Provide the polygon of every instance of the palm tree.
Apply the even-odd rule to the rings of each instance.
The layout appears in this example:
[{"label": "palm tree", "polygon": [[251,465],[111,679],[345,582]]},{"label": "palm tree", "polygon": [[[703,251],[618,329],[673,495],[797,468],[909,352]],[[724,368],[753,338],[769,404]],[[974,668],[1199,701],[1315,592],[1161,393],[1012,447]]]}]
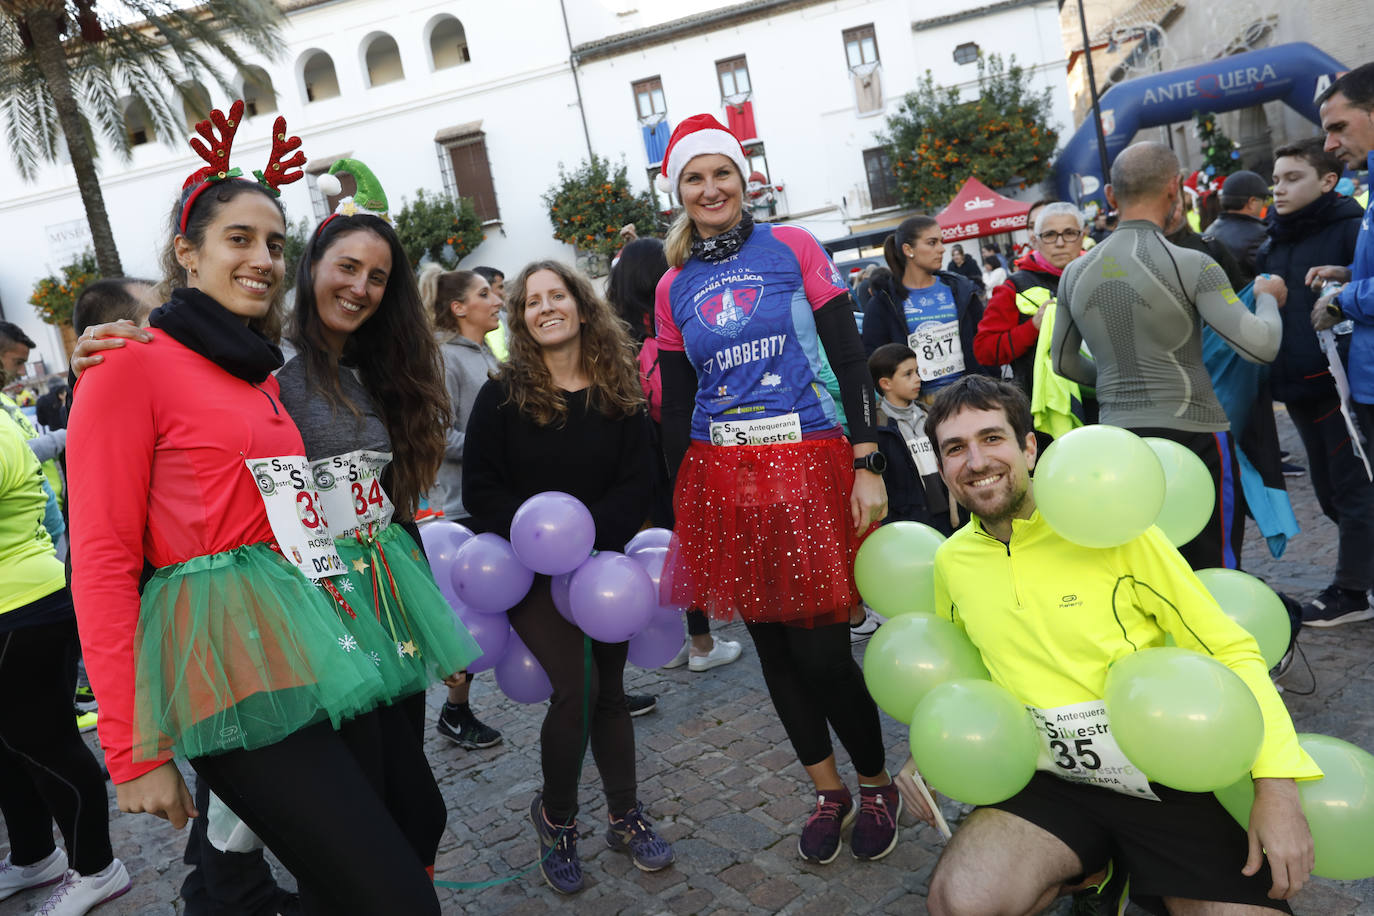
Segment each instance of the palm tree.
[{"label": "palm tree", "polygon": [[184,137],[186,128],[168,93],[171,86],[194,111],[206,103],[194,95],[192,82],[208,77],[230,95],[237,91],[226,73],[243,73],[248,66],[230,41],[274,55],[283,47],[279,29],[284,18],[274,0],[204,0],[194,7],[169,0],[121,0],[120,22],[107,12],[94,10],[94,0],[0,0],[0,111],[14,163],[24,180],[33,180],[40,164],[58,160],[58,142],[65,141],[92,235],[98,267],[103,276],[121,276],[123,272],[95,169],[96,132],[127,162],[132,144],[125,125],[123,97],[128,95],[158,134],[167,139]]}]

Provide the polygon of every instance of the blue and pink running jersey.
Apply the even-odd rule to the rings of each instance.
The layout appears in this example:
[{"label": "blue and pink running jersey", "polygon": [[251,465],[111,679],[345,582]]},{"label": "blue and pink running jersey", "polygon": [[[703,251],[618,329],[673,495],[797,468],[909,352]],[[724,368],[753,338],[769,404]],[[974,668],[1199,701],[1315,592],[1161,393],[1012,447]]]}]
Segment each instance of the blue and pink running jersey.
[{"label": "blue and pink running jersey", "polygon": [[737,255],[715,264],[692,258],[683,268],[670,269],[658,283],[656,297],[657,340],[661,350],[684,351],[695,368],[699,383],[691,429],[692,439],[711,442],[710,425],[714,422],[767,419],[794,413],[799,415],[802,435],[830,432],[839,426],[834,401],[818,379],[822,355],[812,312],[849,290],[826,254],[811,234],[799,227],[758,224]]}]

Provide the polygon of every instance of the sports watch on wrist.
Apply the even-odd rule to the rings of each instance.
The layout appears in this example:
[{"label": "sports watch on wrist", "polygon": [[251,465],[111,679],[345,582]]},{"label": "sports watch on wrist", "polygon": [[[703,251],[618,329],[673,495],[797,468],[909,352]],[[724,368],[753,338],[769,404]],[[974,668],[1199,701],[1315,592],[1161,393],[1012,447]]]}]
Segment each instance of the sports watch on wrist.
[{"label": "sports watch on wrist", "polygon": [[874,451],[861,458],[854,459],[854,470],[867,470],[873,473],[880,475],[885,472],[887,465],[886,457],[879,451]]}]

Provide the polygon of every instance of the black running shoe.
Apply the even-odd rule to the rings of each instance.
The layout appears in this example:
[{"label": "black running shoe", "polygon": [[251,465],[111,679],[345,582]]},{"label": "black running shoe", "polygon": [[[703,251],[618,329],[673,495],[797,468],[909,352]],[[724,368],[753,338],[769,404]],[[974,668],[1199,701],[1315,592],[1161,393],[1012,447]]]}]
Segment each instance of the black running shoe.
[{"label": "black running shoe", "polygon": [[656,710],[656,697],[649,695],[626,695],[626,702],[629,713],[633,717],[643,716]]},{"label": "black running shoe", "polygon": [[1303,622],[1305,626],[1322,627],[1330,627],[1374,619],[1374,610],[1370,609],[1368,595],[1361,591],[1342,588],[1333,584],[1325,589],[1310,601],[1303,604]]},{"label": "black running shoe", "polygon": [[473,750],[487,748],[497,745],[503,740],[500,732],[482,723],[470,712],[465,716],[458,714],[455,708],[445,703],[436,726],[438,733],[467,750]]}]

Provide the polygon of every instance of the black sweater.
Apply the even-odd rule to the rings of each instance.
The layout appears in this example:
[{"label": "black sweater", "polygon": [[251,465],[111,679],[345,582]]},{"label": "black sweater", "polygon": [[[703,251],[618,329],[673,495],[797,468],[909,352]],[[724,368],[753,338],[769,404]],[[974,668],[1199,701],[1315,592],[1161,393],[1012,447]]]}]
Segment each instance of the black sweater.
[{"label": "black sweater", "polygon": [[562,491],[579,498],[590,510],[596,525],[595,549],[620,551],[649,517],[654,465],[647,415],[642,411],[629,418],[611,419],[587,407],[588,390],[564,393],[569,408],[563,425],[540,426],[509,402],[506,386],[499,379],[486,382],[478,394],[468,422],[463,467],[464,505],[472,515],[470,528],[508,537],[512,516],[527,498],[543,491]]}]

